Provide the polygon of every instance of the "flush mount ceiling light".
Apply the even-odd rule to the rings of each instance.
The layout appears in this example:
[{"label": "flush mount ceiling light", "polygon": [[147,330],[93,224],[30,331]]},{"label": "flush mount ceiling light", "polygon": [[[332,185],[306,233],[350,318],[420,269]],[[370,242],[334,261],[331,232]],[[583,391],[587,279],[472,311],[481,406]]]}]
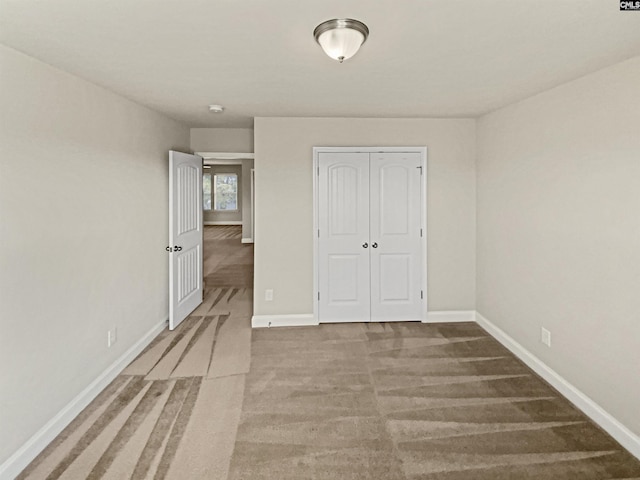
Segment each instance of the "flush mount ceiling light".
[{"label": "flush mount ceiling light", "polygon": [[356,20],[346,18],[344,19],[334,19],[326,21],[318,25],[314,31],[314,37],[327,55],[341,63],[356,54],[359,49],[367,39],[369,34],[369,28],[363,23]]},{"label": "flush mount ceiling light", "polygon": [[213,113],[221,113],[224,111],[224,107],[220,105],[209,105],[209,111]]}]

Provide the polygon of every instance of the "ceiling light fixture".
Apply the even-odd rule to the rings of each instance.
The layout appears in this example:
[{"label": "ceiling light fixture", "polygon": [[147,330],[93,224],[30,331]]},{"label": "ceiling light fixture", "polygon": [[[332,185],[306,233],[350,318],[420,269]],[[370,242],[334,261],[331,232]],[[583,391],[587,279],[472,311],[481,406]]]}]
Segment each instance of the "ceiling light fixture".
[{"label": "ceiling light fixture", "polygon": [[215,105],[215,104],[213,105],[209,105],[209,111],[213,113],[221,113],[224,111],[224,107],[220,105]]},{"label": "ceiling light fixture", "polygon": [[340,62],[340,63],[356,54],[360,47],[364,44],[368,37],[369,33],[368,27],[363,23],[357,20],[345,18],[346,19],[334,19],[326,21],[318,25],[314,31],[314,36],[317,42],[328,56]]}]

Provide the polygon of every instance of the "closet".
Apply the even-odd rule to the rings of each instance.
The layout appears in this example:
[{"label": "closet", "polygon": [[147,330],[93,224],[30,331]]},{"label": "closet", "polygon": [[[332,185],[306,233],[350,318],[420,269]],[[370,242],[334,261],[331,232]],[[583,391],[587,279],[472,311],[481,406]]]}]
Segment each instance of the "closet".
[{"label": "closet", "polygon": [[315,160],[316,250],[316,318],[321,322],[354,322],[421,321],[426,310],[425,287],[426,266],[424,257],[426,248],[424,176],[426,149],[415,151],[338,151],[334,148],[315,148]]}]

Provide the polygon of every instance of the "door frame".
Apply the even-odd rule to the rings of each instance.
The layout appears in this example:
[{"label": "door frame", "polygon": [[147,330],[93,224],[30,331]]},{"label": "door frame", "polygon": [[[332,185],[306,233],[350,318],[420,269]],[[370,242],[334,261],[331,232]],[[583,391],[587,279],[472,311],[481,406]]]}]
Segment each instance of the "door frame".
[{"label": "door frame", "polygon": [[319,190],[319,153],[420,153],[422,172],[421,197],[421,226],[423,233],[421,244],[422,262],[422,274],[421,288],[423,292],[423,298],[421,314],[421,321],[426,322],[428,313],[427,266],[427,241],[428,235],[427,218],[427,146],[422,147],[313,147],[313,277],[313,313],[315,322],[320,324],[319,311],[319,204],[318,198]]}]

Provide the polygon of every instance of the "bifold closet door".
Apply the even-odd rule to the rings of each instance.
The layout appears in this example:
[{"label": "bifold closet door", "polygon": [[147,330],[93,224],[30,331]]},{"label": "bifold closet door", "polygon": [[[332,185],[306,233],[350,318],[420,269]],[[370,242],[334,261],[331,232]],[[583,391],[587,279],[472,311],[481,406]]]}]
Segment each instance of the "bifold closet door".
[{"label": "bifold closet door", "polygon": [[422,312],[422,256],[421,235],[422,175],[421,158],[419,153],[372,153],[370,159],[370,241],[371,321],[400,321],[421,320]]},{"label": "bifold closet door", "polygon": [[369,203],[369,153],[320,153],[318,165],[318,228],[319,294],[318,305],[321,322],[361,322],[370,320],[370,278]]}]

